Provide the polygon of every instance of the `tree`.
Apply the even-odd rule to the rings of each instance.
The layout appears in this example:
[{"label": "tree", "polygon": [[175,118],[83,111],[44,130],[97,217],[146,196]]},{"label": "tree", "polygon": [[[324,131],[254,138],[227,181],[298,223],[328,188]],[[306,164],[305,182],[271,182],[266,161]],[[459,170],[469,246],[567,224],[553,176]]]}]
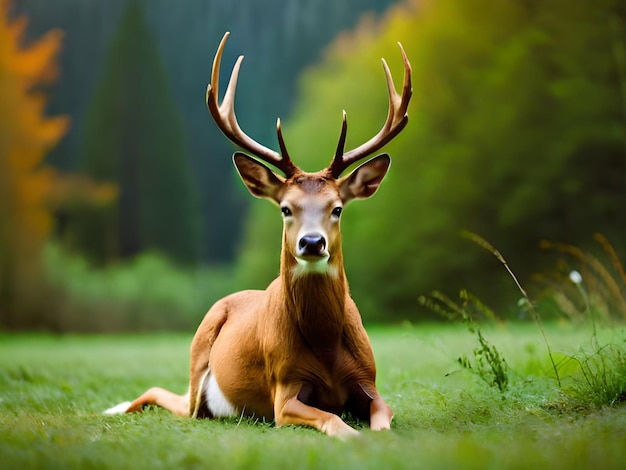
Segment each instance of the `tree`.
[{"label": "tree", "polygon": [[187,157],[186,140],[182,119],[172,98],[156,44],[146,24],[142,7],[136,2],[130,2],[121,20],[119,29],[110,46],[101,79],[94,93],[86,118],[84,140],[84,170],[98,181],[113,181],[119,185],[120,193],[117,207],[84,214],[82,220],[77,218],[71,226],[77,246],[101,261],[133,256],[144,250],[155,250],[163,252],[179,262],[190,263],[198,260],[199,240],[199,214],[196,194]]},{"label": "tree", "polygon": [[45,108],[47,99],[45,89],[56,77],[56,58],[61,42],[61,31],[53,30],[24,48],[23,43],[26,22],[25,18],[8,20],[8,0],[0,0],[0,324],[8,328],[27,323],[23,318],[34,314],[41,299],[38,295],[42,281],[41,251],[44,243],[51,231],[53,218],[47,201],[56,184],[56,173],[44,164],[45,154],[65,135],[69,122],[66,117],[46,117]]}]

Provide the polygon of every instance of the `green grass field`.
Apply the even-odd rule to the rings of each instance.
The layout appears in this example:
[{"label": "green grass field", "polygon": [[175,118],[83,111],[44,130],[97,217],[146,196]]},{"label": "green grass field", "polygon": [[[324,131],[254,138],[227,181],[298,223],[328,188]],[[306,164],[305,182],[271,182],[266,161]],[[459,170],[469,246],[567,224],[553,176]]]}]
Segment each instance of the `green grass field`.
[{"label": "green grass field", "polygon": [[[626,468],[626,406],[623,399],[612,406],[598,406],[579,389],[583,379],[577,366],[566,357],[590,346],[589,328],[555,323],[545,327],[548,340],[559,366],[562,386],[558,388],[543,340],[536,324],[483,326],[483,334],[507,361],[509,384],[503,394],[456,361],[463,353],[472,359],[477,337],[461,325],[423,325],[369,328],[377,360],[379,389],[396,413],[391,432],[376,433],[363,428],[361,437],[343,443],[310,429],[289,427],[281,428],[249,419],[218,421],[182,419],[155,407],[141,414],[104,416],[101,411],[119,402],[132,399],[153,384],[183,392],[187,385],[188,349],[191,335],[167,334],[99,336],[0,334],[0,469],[53,468],[68,469],[131,468],[436,468],[522,468],[586,468],[609,469]],[[624,344],[625,332],[621,327],[600,332],[603,341]]]}]

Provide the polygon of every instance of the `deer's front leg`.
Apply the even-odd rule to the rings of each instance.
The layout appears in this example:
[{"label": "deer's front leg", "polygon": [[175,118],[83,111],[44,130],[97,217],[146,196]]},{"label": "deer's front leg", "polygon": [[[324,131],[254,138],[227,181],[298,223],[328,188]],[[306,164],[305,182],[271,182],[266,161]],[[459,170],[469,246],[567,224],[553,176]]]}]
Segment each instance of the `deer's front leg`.
[{"label": "deer's front leg", "polygon": [[300,425],[312,427],[331,436],[335,436],[341,439],[359,435],[358,431],[352,428],[343,421],[340,417],[336,415],[305,404],[297,398],[299,392],[300,386],[282,386],[278,385],[276,391],[274,404],[276,425],[280,427],[286,425]]},{"label": "deer's front leg", "polygon": [[393,417],[392,409],[386,403],[380,395],[379,395],[374,398],[370,404],[370,428],[373,430],[386,430],[390,429],[391,421]]}]

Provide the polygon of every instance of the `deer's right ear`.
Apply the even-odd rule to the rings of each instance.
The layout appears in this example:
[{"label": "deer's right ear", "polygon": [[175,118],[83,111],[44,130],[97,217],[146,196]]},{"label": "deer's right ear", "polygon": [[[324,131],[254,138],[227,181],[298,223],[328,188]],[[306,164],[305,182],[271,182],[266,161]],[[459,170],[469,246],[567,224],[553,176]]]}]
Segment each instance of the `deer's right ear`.
[{"label": "deer's right ear", "polygon": [[244,183],[252,195],[256,197],[269,199],[278,204],[280,201],[280,194],[284,184],[285,179],[276,174],[264,165],[246,154],[239,152],[235,152],[233,159],[235,165]]}]

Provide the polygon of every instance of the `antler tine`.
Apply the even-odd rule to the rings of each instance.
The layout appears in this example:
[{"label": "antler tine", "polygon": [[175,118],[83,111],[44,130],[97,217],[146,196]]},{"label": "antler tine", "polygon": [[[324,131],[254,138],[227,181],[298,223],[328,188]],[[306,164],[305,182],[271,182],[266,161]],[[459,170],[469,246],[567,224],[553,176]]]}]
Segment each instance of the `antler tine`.
[{"label": "antler tine", "polygon": [[347,132],[347,114],[345,110],[343,110],[342,115],[342,128],[340,136],[335,154],[335,159],[339,157],[343,156],[344,152],[346,138]]},{"label": "antler tine", "polygon": [[280,127],[280,121],[278,121],[277,128],[278,137],[282,155],[279,153],[260,144],[245,134],[238,124],[234,109],[234,105],[238,75],[244,56],[239,56],[234,66],[221,106],[218,101],[219,89],[219,74],[222,55],[225,45],[230,33],[226,32],[221,41],[215,56],[212,67],[211,82],[207,87],[206,102],[209,112],[224,135],[236,145],[248,151],[257,157],[283,171],[287,177],[292,176],[298,168],[292,162],[285,148]]},{"label": "antler tine", "polygon": [[404,78],[401,96],[397,93],[390,70],[384,58],[382,59],[389,95],[389,109],[386,121],[380,131],[367,142],[345,153],[344,148],[347,127],[346,112],[343,115],[342,131],[335,155],[329,169],[334,178],[338,178],[344,170],[352,164],[379,150],[403,130],[408,121],[407,109],[412,94],[411,73],[411,65],[401,43],[398,42],[404,61]]},{"label": "antler tine", "polygon": [[282,133],[280,117],[279,119],[278,117],[276,127],[279,146],[282,157],[281,161],[283,168],[281,168],[287,176],[291,176],[297,172],[298,170],[297,166],[293,163],[289,156],[283,137]]}]

